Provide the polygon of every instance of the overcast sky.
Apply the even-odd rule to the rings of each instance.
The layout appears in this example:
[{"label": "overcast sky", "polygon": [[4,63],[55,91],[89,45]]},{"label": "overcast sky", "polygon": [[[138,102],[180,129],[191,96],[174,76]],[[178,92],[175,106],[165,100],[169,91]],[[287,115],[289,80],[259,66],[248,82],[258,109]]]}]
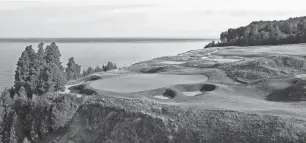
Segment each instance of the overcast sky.
[{"label": "overcast sky", "polygon": [[306,0],[101,0],[97,1],[91,0],[53,0],[27,1],[23,0],[15,1],[0,1],[0,37],[195,37],[212,38],[219,37],[220,32],[228,29],[246,25],[253,21],[262,20],[277,20],[306,15]]}]

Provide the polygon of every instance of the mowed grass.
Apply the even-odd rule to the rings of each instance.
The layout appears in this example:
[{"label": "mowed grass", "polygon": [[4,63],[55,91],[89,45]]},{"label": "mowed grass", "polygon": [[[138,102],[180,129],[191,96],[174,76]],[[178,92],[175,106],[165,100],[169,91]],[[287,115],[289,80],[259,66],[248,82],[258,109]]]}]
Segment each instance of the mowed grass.
[{"label": "mowed grass", "polygon": [[91,85],[93,88],[100,90],[110,91],[114,92],[125,93],[138,92],[147,90],[160,88],[174,85],[179,84],[184,84],[197,83],[204,82],[207,80],[207,76],[203,75],[184,75],[164,74],[131,74],[133,75],[129,75],[117,77],[106,79],[94,81]]},{"label": "mowed grass", "polygon": [[305,47],[306,49],[306,44],[294,44],[290,45],[286,45],[268,46],[260,46],[242,47],[238,47],[234,46],[218,48],[221,50],[216,53],[214,53],[215,55],[228,56],[261,56],[267,54],[276,54],[289,55],[293,55],[306,56],[306,52]]}]

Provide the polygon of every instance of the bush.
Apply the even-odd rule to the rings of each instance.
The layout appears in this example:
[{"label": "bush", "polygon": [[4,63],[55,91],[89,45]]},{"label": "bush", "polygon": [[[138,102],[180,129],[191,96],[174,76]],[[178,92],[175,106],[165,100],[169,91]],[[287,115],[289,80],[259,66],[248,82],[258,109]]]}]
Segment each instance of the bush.
[{"label": "bush", "polygon": [[[5,114],[0,116],[4,117],[3,119],[3,124],[0,125],[5,125],[1,129],[2,131],[0,135],[2,142],[7,143],[14,141],[23,141],[26,139],[29,141],[34,142],[45,139],[48,135],[59,129],[63,128],[72,118],[79,105],[82,103],[82,99],[77,98],[69,94],[65,94],[57,96],[49,92],[44,94],[44,96],[38,96],[30,100],[23,97],[19,97],[14,100],[10,98],[9,94],[7,91],[2,94],[1,99],[1,105],[0,109],[4,110],[3,107],[7,108]],[[10,106],[12,110],[8,110]]]},{"label": "bush", "polygon": [[72,85],[80,83],[80,81],[76,80],[70,80],[68,81],[67,81],[66,85]]}]

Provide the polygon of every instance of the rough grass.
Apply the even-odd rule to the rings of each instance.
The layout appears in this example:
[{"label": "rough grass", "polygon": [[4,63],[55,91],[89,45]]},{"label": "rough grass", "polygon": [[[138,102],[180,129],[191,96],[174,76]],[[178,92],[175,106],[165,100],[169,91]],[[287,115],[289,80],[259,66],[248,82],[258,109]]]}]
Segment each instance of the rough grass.
[{"label": "rough grass", "polygon": [[93,81],[101,79],[103,77],[93,74],[91,75],[89,75],[83,78],[84,81]]},{"label": "rough grass", "polygon": [[102,97],[93,97],[79,109],[75,117],[70,125],[70,129],[57,139],[57,142],[80,142],[84,143],[99,142],[106,142],[110,143],[121,142],[129,142],[133,143],[142,142],[168,142],[172,143],[187,142],[195,142],[193,143],[207,142],[216,143],[214,142],[229,143],[233,142],[240,143],[285,142],[299,142],[301,143],[306,141],[306,122],[292,118],[283,118],[275,116],[252,114],[240,112],[223,110],[186,109],[182,107],[169,105],[163,105],[150,101],[135,99],[130,99],[107,97]]},{"label": "rough grass", "polygon": [[172,66],[173,65],[169,66],[153,66],[142,68],[141,67],[140,72],[145,73],[154,73],[167,72],[167,71],[179,69],[180,68],[175,67],[177,66]]},{"label": "rough grass", "polygon": [[256,58],[248,60],[241,62],[230,64],[223,66],[219,67],[225,70],[228,74],[228,75],[237,80],[241,82],[247,83],[251,83],[256,82],[267,79],[278,77],[290,76],[292,75],[301,73],[306,72],[306,62],[305,58],[297,56],[274,55],[276,56],[273,56]]},{"label": "rough grass", "polygon": [[80,83],[80,81],[78,80],[70,80],[68,81],[67,81],[66,85],[72,85]]},{"label": "rough grass", "polygon": [[267,96],[267,100],[272,101],[286,102],[299,101],[305,101],[306,99],[306,80],[300,79],[298,79],[294,81],[291,86],[288,86],[288,87],[276,90],[275,90],[270,94]]}]

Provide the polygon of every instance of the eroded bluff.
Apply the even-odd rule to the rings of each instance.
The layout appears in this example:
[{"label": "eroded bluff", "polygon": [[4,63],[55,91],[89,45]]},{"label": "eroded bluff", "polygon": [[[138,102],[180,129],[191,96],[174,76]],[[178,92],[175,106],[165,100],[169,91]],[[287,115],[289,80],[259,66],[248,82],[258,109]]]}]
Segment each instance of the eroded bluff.
[{"label": "eroded bluff", "polygon": [[[235,142],[279,142],[306,142],[306,122],[304,121],[291,118],[283,118],[275,116],[253,114],[223,110],[193,109],[184,108],[184,106],[161,104],[153,101],[138,99],[129,99],[113,97],[93,95],[89,97],[82,98],[83,101],[73,100],[67,97],[59,99],[51,104],[47,104],[42,108],[32,109],[29,113],[21,112],[11,112],[10,119],[3,122],[9,122],[9,124],[2,124],[2,142],[21,142],[64,143],[118,143],[167,142],[171,143],[184,142],[222,142],[226,143]],[[68,106],[67,111],[61,108]]]}]

